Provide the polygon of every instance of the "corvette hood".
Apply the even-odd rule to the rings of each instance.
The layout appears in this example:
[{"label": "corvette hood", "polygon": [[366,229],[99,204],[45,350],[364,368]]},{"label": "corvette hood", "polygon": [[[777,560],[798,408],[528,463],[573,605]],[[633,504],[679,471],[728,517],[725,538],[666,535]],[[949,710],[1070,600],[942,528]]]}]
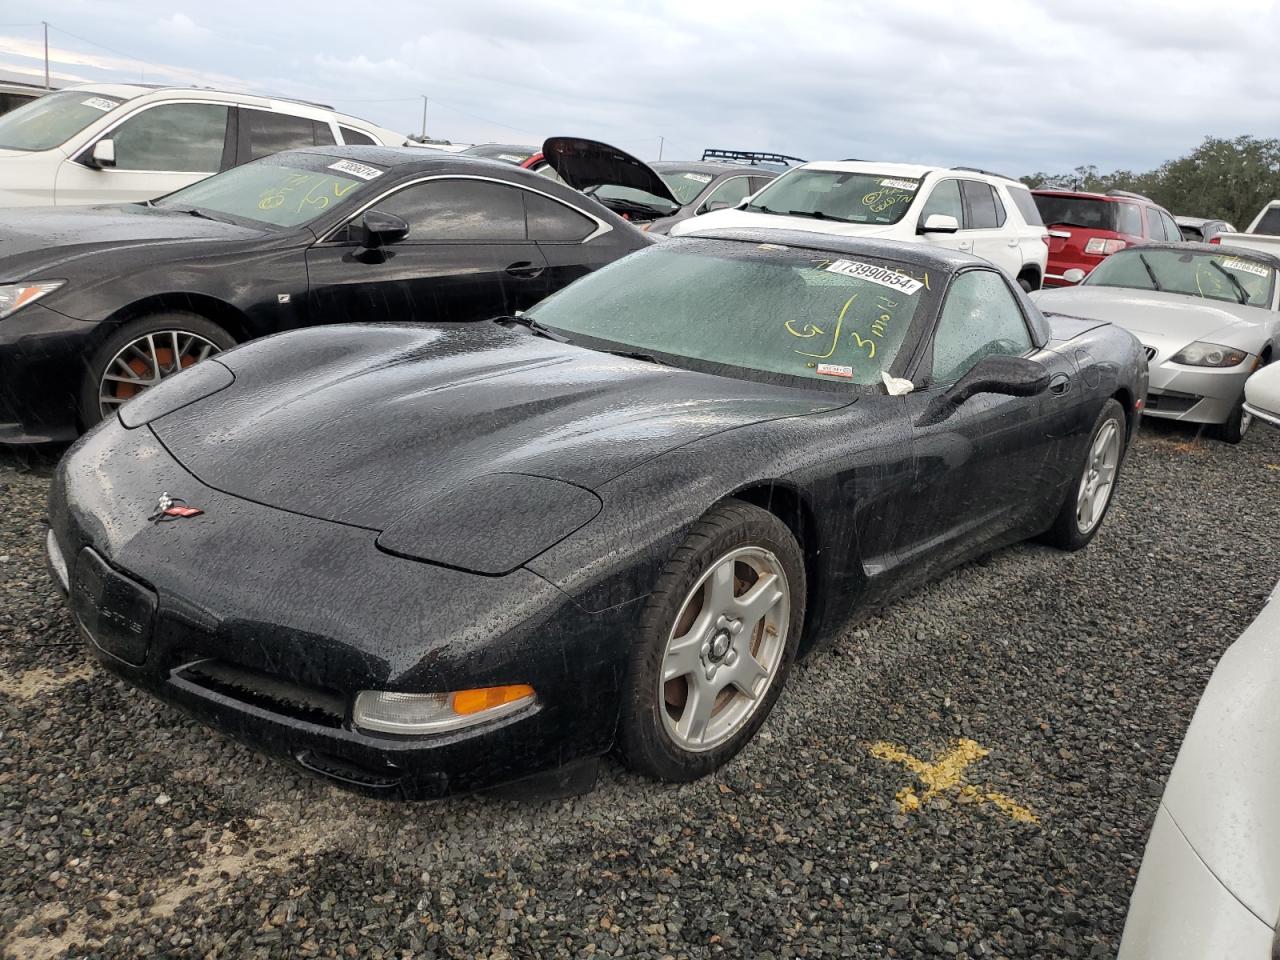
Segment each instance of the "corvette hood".
[{"label": "corvette hood", "polygon": [[1249,349],[1245,343],[1237,343],[1235,337],[1243,336],[1257,348],[1257,333],[1261,333],[1266,322],[1275,319],[1275,315],[1262,308],[1224,303],[1181,294],[1102,287],[1083,286],[1039,291],[1032,298],[1040,310],[1113,323],[1130,331],[1142,339],[1183,345],[1201,339]]},{"label": "corvette hood", "polygon": [[59,206],[0,209],[0,282],[31,278],[34,272],[47,273],[79,258],[120,247],[177,240],[205,241],[234,240],[262,236],[261,231],[228,223],[199,218],[191,215],[132,204],[117,206],[83,207]]},{"label": "corvette hood", "polygon": [[647,460],[708,435],[764,420],[807,415],[849,403],[853,398],[713,376],[600,353],[534,336],[528,330],[484,324],[348,325],[312,329],[260,340],[220,356],[217,361],[234,372],[232,385],[152,422],[151,427],[174,456],[204,483],[230,494],[307,515],[378,530],[413,506],[468,487],[485,490],[478,478],[500,474],[529,474],[592,489]]}]

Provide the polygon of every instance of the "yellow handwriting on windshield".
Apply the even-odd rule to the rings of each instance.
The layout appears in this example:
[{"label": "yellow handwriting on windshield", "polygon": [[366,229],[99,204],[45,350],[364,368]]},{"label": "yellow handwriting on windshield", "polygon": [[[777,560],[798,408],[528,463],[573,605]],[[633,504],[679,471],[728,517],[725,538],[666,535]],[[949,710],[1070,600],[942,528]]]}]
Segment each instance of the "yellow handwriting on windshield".
[{"label": "yellow handwriting on windshield", "polygon": [[862,199],[862,204],[872,212],[879,213],[900,202],[913,196],[898,188],[885,188],[865,195]]},{"label": "yellow handwriting on windshield", "polygon": [[[835,330],[833,334],[830,348],[826,353],[818,354],[795,350],[796,353],[805,356],[814,357],[818,359],[827,359],[833,355],[839,342],[841,328],[847,312],[852,304],[857,298],[857,294],[853,294],[844,304],[838,315]],[[791,329],[788,320],[787,330],[795,335]]]},{"label": "yellow handwriting on windshield", "polygon": [[788,320],[785,324],[786,329],[794,336],[801,338],[809,338],[825,332],[821,327],[811,323],[807,323],[803,325],[802,331],[796,330],[793,326],[794,321]]}]

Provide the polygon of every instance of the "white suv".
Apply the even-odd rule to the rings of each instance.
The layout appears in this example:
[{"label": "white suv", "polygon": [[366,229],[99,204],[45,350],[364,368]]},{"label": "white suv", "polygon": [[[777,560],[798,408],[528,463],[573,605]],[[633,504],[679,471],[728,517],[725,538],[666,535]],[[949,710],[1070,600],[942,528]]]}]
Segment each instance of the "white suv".
[{"label": "white suv", "polygon": [[1014,180],[972,168],[940,168],[911,164],[834,161],[807,163],[783,174],[734,208],[712,212],[676,223],[671,232],[672,237],[711,228],[796,229],[825,233],[921,242],[973,253],[1001,267],[1027,291],[1041,287],[1048,255],[1047,233],[1028,189]]},{"label": "white suv", "polygon": [[125,84],[89,84],[53,92],[0,117],[0,207],[55,204],[123,203],[152,199],[249,160],[294,147],[339,144],[404,145],[406,137],[317,105],[195,88],[163,88]]}]

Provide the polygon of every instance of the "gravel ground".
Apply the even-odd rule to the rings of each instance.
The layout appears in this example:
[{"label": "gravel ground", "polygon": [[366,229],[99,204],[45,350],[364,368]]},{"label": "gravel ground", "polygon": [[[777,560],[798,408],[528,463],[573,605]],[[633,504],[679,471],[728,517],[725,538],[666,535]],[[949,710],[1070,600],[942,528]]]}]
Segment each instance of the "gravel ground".
[{"label": "gravel ground", "polygon": [[[720,775],[688,786],[655,785],[607,764],[595,793],[572,800],[536,803],[473,797],[432,804],[387,804],[351,796],[255,754],[105,676],[79,647],[40,558],[48,463],[0,455],[0,947],[11,956],[376,957],[1104,957],[1114,955],[1149,823],[1187,722],[1216,658],[1254,616],[1280,573],[1280,432],[1257,428],[1238,448],[1196,439],[1184,429],[1144,426],[1112,511],[1092,548],[1070,557],[1035,546],[1019,546],[970,565],[854,627],[799,667],[762,734]],[[945,790],[904,815],[894,795],[905,786],[924,799],[926,785],[898,763],[873,757],[870,745],[885,740],[928,762],[965,737],[991,752],[962,770],[975,791]],[[984,799],[991,792],[1031,810],[1039,823],[1018,822]]]}]

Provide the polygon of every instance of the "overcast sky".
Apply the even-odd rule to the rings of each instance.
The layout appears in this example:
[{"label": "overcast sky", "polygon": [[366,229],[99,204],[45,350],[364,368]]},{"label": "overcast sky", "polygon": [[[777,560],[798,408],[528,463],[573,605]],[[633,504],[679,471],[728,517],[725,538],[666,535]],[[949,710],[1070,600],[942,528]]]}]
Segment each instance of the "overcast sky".
[{"label": "overcast sky", "polygon": [[6,4],[0,12],[0,69],[43,75],[41,19],[49,20],[52,69],[64,82],[115,79],[192,83],[317,100],[407,133],[420,129],[423,93],[429,95],[427,134],[459,141],[536,143],[555,133],[596,137],[653,160],[664,136],[666,160],[697,157],[704,146],[774,150],[814,160],[851,157],[987,167],[1013,175],[1093,163],[1104,169],[1147,169],[1190,150],[1206,135],[1276,135],[1280,120],[1280,57],[1275,56],[1280,4],[1243,0],[1207,5],[1189,0],[1076,0],[1070,3],[991,0],[962,4],[922,0],[765,3],[668,0],[456,0],[311,3],[59,0]]}]

